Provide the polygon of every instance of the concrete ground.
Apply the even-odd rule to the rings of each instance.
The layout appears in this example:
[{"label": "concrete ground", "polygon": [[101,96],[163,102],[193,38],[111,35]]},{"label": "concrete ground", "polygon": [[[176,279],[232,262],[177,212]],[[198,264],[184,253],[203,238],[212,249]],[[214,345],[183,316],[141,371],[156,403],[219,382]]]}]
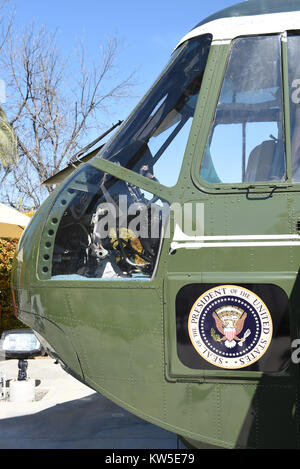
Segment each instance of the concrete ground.
[{"label": "concrete ground", "polygon": [[[8,400],[0,400],[0,449],[170,449],[183,448],[176,435],[149,423],[127,412],[80,382],[68,374],[52,359],[48,357],[39,357],[28,360],[28,377],[36,380],[36,401],[28,403],[9,402]],[[7,380],[17,379],[18,373],[18,360],[13,360],[0,361],[0,375],[4,373]]]}]

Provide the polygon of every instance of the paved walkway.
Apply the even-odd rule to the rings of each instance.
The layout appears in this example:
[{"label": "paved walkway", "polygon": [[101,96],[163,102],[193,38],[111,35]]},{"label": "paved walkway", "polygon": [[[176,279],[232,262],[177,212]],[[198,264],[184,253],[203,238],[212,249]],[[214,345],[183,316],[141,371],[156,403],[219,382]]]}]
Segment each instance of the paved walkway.
[{"label": "paved walkway", "polygon": [[[69,449],[167,449],[185,448],[178,441],[177,436],[145,421],[127,412],[67,374],[53,359],[47,357],[28,360],[28,377],[36,380],[36,395],[40,400],[28,403],[16,403],[0,400],[0,449],[46,449],[50,448]],[[18,360],[13,360],[0,361],[0,372],[5,374],[7,380],[16,379],[18,374]]]}]

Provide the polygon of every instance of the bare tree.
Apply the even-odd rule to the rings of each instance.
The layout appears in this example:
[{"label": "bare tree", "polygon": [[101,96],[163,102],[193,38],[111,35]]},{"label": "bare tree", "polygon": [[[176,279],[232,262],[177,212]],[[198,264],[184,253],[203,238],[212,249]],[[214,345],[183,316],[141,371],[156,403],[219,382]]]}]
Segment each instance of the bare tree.
[{"label": "bare tree", "polygon": [[[0,197],[3,201],[12,205],[36,209],[53,188],[48,186],[41,186],[42,182],[60,170],[83,143],[87,144],[90,131],[103,129],[102,117],[107,117],[109,109],[119,100],[129,96],[133,87],[133,74],[121,80],[117,72],[116,63],[120,50],[120,43],[116,37],[109,38],[103,48],[99,48],[99,58],[90,64],[85,56],[85,51],[82,45],[77,49],[76,62],[73,57],[69,61],[59,55],[56,43],[57,34],[49,33],[45,27],[36,32],[33,25],[18,35],[11,30],[0,53],[0,62],[2,69],[6,70],[5,77],[7,85],[7,101],[5,109],[10,124],[16,133],[20,159],[18,165],[11,166],[2,177]],[[78,65],[78,70],[74,70],[74,63]],[[110,126],[112,122],[107,122],[105,126]]]},{"label": "bare tree", "polygon": [[[7,117],[1,105],[0,106],[0,162],[5,169],[8,165],[15,164],[18,156],[16,140],[16,136],[8,122]],[[6,42],[13,23],[14,11],[10,9],[10,4],[9,0],[2,0],[0,3],[0,52]],[[0,79],[0,103],[4,103],[6,98],[5,94],[5,82],[1,76]]]}]

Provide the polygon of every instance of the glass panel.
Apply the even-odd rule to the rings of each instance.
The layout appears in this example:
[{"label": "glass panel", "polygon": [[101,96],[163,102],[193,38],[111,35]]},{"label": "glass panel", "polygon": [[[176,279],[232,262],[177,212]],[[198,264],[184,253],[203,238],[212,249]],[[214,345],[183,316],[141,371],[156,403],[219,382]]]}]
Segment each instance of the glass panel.
[{"label": "glass panel", "polygon": [[[169,205],[151,194],[147,193],[132,185],[108,175],[89,165],[85,165],[81,170],[76,173],[59,195],[56,203],[58,204],[65,200],[69,201],[61,218],[56,236],[52,264],[52,279],[74,280],[95,279],[146,279],[151,277],[155,270],[163,235],[163,230],[168,219]],[[68,197],[63,196],[68,193]]]},{"label": "glass panel", "polygon": [[236,40],[233,45],[226,73],[216,111],[213,124],[201,169],[201,177],[209,183],[235,183],[250,182],[279,181],[285,179],[285,156],[283,134],[282,90],[281,67],[281,46],[279,36],[268,36],[264,37],[250,37]]},{"label": "glass panel", "polygon": [[211,42],[211,35],[205,35],[186,42],[179,51],[159,80],[147,96],[142,100],[140,105],[124,127],[103,153],[102,158],[115,162],[142,175],[158,181],[162,184],[172,186],[177,182],[200,89]]},{"label": "glass panel", "polygon": [[294,182],[300,182],[300,49],[299,51],[300,43],[300,37],[298,35],[288,37],[288,61],[290,97],[290,114],[292,158],[292,177]]}]

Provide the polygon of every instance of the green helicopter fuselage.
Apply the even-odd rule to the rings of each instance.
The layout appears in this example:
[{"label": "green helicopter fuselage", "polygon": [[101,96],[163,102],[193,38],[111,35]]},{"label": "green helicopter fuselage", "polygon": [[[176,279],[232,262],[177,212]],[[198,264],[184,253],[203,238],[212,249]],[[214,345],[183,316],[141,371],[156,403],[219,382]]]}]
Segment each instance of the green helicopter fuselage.
[{"label": "green helicopter fuselage", "polygon": [[296,1],[251,0],[231,7],[201,23],[184,37],[174,51],[168,65],[150,90],[104,148],[66,177],[39,209],[21,238],[15,259],[12,277],[15,309],[20,319],[37,333],[51,354],[58,357],[69,372],[100,393],[134,414],[181,436],[193,446],[203,444],[229,448],[299,448],[299,361],[297,352],[300,321],[299,275],[300,257],[300,50],[300,11]]}]

